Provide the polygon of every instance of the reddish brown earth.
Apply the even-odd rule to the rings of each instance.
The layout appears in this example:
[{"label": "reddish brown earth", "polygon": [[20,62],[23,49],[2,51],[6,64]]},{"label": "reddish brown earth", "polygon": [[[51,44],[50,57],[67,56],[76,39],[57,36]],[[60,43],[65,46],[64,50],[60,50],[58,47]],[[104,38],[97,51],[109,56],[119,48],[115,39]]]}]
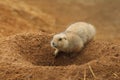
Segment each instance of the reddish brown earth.
[{"label": "reddish brown earth", "polygon": [[[101,0],[71,0],[67,1],[63,0],[34,0],[0,0],[0,80],[120,80],[120,26],[119,28],[120,22],[120,9],[119,5],[120,1],[118,0],[115,1],[111,0],[105,0],[107,1]],[[64,53],[60,53],[56,58],[52,55],[55,50],[51,48],[50,43],[53,35],[62,31],[69,25],[74,22],[80,21],[78,20],[89,22],[96,26],[97,33],[94,40],[87,44],[83,50],[79,53],[72,53],[70,56]]]}]

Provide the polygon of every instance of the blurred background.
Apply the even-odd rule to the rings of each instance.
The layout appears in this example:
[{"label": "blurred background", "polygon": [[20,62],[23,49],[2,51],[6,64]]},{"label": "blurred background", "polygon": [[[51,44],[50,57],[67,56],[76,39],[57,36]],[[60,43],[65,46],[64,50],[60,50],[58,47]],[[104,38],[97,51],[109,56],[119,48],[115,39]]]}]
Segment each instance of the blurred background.
[{"label": "blurred background", "polygon": [[[7,19],[7,20],[4,21],[8,21],[7,23],[9,23],[8,19],[10,22],[12,21],[11,17],[9,20],[8,18],[12,16],[16,17],[15,18],[15,20],[13,20],[13,27],[5,28],[0,26],[3,30],[1,32],[1,36],[9,36],[9,35],[23,32],[34,31],[41,31],[41,30],[48,33],[58,33],[65,30],[69,25],[75,22],[82,21],[84,21],[93,24],[96,28],[97,32],[96,39],[109,40],[114,40],[119,41],[120,39],[120,0],[0,0],[0,17],[4,15],[5,15],[4,18]],[[18,25],[22,25],[20,26],[15,27],[15,22],[17,26]],[[3,7],[3,2],[4,4],[5,7]],[[4,11],[5,14],[1,13]],[[8,6],[9,4],[9,7],[6,7],[6,5]],[[9,25],[10,27],[12,23],[11,23]],[[8,15],[6,17],[6,14]],[[3,19],[3,18],[1,19],[2,21]],[[19,16],[19,21],[18,19]],[[5,24],[6,26],[6,22]],[[13,11],[10,11],[11,10]],[[9,17],[8,16],[9,15]]]}]

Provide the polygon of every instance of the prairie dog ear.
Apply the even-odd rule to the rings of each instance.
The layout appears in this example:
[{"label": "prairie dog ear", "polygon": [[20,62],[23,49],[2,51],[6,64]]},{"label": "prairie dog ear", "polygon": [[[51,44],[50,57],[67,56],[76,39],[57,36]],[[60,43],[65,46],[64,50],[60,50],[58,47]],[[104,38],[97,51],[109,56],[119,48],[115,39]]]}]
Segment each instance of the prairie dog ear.
[{"label": "prairie dog ear", "polygon": [[65,36],[64,38],[66,40],[67,40]]},{"label": "prairie dog ear", "polygon": [[64,34],[63,39],[67,40],[67,36],[65,35]]}]

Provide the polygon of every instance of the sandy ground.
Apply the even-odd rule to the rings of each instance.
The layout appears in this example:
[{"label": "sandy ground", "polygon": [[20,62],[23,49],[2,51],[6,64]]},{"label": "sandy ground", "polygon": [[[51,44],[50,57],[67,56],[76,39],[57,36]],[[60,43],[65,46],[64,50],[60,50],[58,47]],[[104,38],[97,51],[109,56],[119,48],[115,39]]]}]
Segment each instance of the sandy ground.
[{"label": "sandy ground", "polygon": [[[120,23],[120,1],[118,0],[112,1],[114,0],[56,0],[19,0],[0,0],[0,80],[120,80]],[[70,56],[64,53],[60,53],[56,59],[53,55],[54,49],[50,47],[50,42],[54,34],[63,31],[72,23],[76,22],[79,21],[86,21],[96,26],[97,33],[94,39],[86,45],[84,49],[79,53],[74,53]]]}]

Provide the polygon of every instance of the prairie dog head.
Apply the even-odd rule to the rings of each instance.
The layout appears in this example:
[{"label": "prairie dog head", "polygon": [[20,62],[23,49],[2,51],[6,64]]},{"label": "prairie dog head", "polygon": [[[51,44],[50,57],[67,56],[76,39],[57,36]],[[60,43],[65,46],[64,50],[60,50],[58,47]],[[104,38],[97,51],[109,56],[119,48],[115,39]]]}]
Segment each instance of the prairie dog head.
[{"label": "prairie dog head", "polygon": [[63,33],[58,34],[54,35],[52,41],[51,42],[51,46],[54,48],[62,50],[68,47],[68,41],[66,35]]}]

